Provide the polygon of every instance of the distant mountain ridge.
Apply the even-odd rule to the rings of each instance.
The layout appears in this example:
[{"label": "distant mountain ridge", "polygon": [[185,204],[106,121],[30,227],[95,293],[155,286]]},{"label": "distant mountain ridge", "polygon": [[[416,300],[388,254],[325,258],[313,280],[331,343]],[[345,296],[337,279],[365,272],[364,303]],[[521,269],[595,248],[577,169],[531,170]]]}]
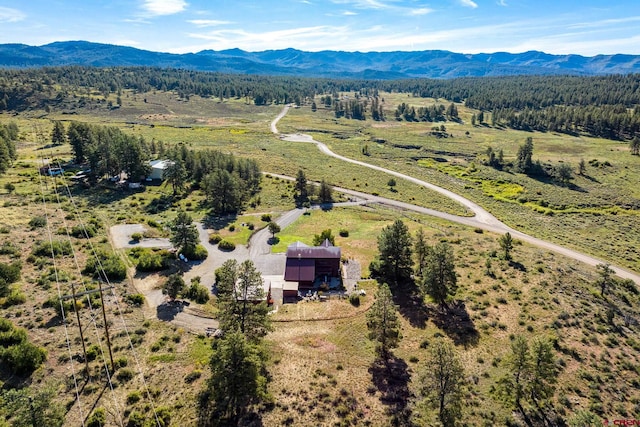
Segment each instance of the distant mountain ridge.
[{"label": "distant mountain ridge", "polygon": [[336,51],[307,52],[294,49],[273,50],[251,52],[235,49],[218,51],[206,50],[197,53],[175,54],[156,52],[129,47],[80,41],[67,41],[38,46],[19,44],[0,44],[0,67],[17,68],[74,65],[103,67],[118,66],[143,66],[181,68],[214,72],[312,77],[381,79],[428,78],[446,78],[515,75],[555,75],[559,74],[594,75],[640,73],[640,56],[619,54],[588,57],[577,55],[553,55],[535,51],[516,54],[503,52],[474,54],[463,54],[440,50],[418,51],[370,52],[365,53]]}]

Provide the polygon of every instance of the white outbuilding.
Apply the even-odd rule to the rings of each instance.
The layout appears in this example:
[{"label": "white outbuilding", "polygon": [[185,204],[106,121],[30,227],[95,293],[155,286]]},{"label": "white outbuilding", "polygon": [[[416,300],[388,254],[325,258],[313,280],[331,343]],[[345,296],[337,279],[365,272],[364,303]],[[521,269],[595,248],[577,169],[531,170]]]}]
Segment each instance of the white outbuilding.
[{"label": "white outbuilding", "polygon": [[173,162],[170,160],[154,160],[149,162],[151,167],[151,171],[147,178],[153,180],[164,180],[164,172]]}]

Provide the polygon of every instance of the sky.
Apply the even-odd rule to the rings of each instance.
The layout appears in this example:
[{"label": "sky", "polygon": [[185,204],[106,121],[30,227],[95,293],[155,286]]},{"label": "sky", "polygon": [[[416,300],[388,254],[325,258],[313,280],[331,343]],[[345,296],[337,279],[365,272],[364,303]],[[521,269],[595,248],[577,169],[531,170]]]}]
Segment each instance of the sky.
[{"label": "sky", "polygon": [[251,0],[0,0],[0,43],[20,43],[38,46],[56,41],[79,40],[128,46],[160,52],[183,53],[238,48],[248,51],[293,48],[308,51],[334,50],[367,52],[384,51],[446,50],[463,53],[520,52],[536,50],[554,54],[579,54],[587,56],[621,53],[640,54],[640,0]]}]

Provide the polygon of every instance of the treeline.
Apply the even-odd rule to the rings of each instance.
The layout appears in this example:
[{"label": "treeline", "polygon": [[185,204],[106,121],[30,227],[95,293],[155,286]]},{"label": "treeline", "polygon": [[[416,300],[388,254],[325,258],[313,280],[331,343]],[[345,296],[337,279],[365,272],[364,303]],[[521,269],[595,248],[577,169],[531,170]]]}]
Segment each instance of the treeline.
[{"label": "treeline", "polygon": [[396,109],[394,113],[396,120],[414,121],[435,122],[450,120],[451,121],[458,121],[459,119],[457,108],[453,102],[447,107],[441,104],[415,108],[415,107],[405,103],[401,103]]},{"label": "treeline", "polygon": [[[467,107],[494,114],[493,122],[514,128],[566,132],[582,132],[608,138],[630,138],[638,130],[640,97],[640,74],[589,77],[569,76],[529,76],[462,78],[447,80],[423,79],[410,79],[393,81],[305,78],[212,73],[185,70],[138,67],[95,68],[71,66],[67,67],[18,70],[0,70],[0,110],[18,111],[34,108],[54,108],[78,99],[83,102],[98,102],[82,95],[97,91],[105,96],[125,90],[131,90],[141,93],[152,91],[174,91],[187,100],[189,96],[245,99],[258,105],[293,103],[301,105],[321,95],[321,103],[334,109],[337,116],[363,120],[368,109],[373,120],[384,120],[378,92],[410,93],[415,96],[449,100],[455,103],[465,102]],[[358,93],[356,99],[341,99],[340,94],[345,92]]]},{"label": "treeline", "polygon": [[15,141],[18,139],[19,130],[17,125],[13,122],[6,125],[0,124],[0,175],[6,172],[6,171],[17,157]]},{"label": "treeline", "polygon": [[510,109],[498,109],[492,111],[492,124],[501,124],[519,130],[548,132],[546,131],[574,134],[582,132],[591,135],[611,139],[632,139],[635,135],[640,134],[640,106],[631,110],[618,103],[618,105],[592,106],[554,106],[538,110],[527,108],[521,111]]},{"label": "treeline", "polygon": [[238,158],[233,155],[214,150],[192,150],[181,144],[171,148],[166,155],[172,161],[165,173],[165,178],[174,189],[174,193],[184,189],[188,183],[192,189],[201,188],[208,203],[214,212],[219,214],[228,213],[234,213],[240,211],[251,198],[259,192],[262,174],[258,164],[254,159],[246,158]]},{"label": "treeline", "polygon": [[[71,144],[76,163],[81,164],[88,162],[91,169],[91,174],[96,180],[107,175],[111,176],[120,175],[123,171],[131,181],[140,181],[149,173],[150,169],[148,162],[151,154],[150,147],[142,137],[138,138],[134,136],[126,134],[116,127],[111,127],[89,124],[81,122],[71,122],[66,132],[69,143]],[[60,126],[56,124],[55,129]]]},{"label": "treeline", "polygon": [[[166,148],[164,143],[155,141],[147,142],[144,138],[126,134],[118,128],[77,122],[71,122],[66,131],[66,137],[71,145],[75,161],[79,165],[88,163],[90,170],[89,175],[95,183],[105,176],[118,176],[124,172],[130,181],[138,182],[144,179],[150,172],[149,159],[160,158],[169,160],[168,165],[164,171],[163,178],[173,187],[174,195],[185,188],[202,189],[215,213],[229,213],[239,211],[251,197],[259,191],[262,174],[256,161],[248,158],[237,158],[233,155],[214,150],[192,150],[181,144]],[[56,121],[52,135],[52,140],[58,140],[56,135],[64,125]]]}]

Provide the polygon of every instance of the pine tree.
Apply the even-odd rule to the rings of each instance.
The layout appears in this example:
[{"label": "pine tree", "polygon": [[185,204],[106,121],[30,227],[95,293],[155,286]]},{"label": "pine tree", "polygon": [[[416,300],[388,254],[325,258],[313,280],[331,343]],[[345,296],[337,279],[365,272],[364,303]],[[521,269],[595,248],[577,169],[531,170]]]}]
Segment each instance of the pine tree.
[{"label": "pine tree", "polygon": [[218,302],[220,326],[223,331],[240,331],[249,339],[256,342],[271,330],[268,314],[267,296],[264,291],[262,277],[251,260],[246,260],[241,265],[224,263],[225,269],[235,268],[235,271],[227,271],[221,272],[221,276],[228,280],[236,277],[236,282],[232,284],[225,282],[222,288],[218,287]]},{"label": "pine tree", "polygon": [[367,326],[369,330],[369,339],[376,341],[376,352],[381,359],[387,361],[390,355],[391,349],[396,348],[401,338],[400,330],[400,326],[395,305],[388,284],[381,284],[376,295],[376,300],[367,313]]},{"label": "pine tree", "polygon": [[447,243],[441,242],[427,252],[426,267],[424,271],[421,286],[423,293],[429,295],[437,303],[445,307],[448,298],[455,295],[457,291],[457,276],[455,270],[454,257],[452,248]]},{"label": "pine tree", "polygon": [[53,124],[54,124],[51,136],[51,140],[54,145],[60,145],[66,143],[66,135],[64,126],[61,121],[54,121]]},{"label": "pine tree", "polygon": [[527,137],[525,144],[519,147],[517,155],[516,167],[517,171],[523,173],[527,173],[531,172],[533,164],[532,160],[533,148],[533,141],[531,137]]},{"label": "pine tree", "polygon": [[201,396],[198,425],[205,426],[221,426],[241,425],[241,420],[251,408],[255,404],[259,403],[267,394],[264,362],[261,360],[259,348],[238,331],[230,331],[225,333],[224,337],[214,343],[212,356],[210,360],[211,376],[207,383],[207,389]]},{"label": "pine tree", "polygon": [[199,236],[198,231],[190,215],[180,209],[175,219],[170,224],[171,235],[170,240],[172,244],[178,252],[183,254],[188,257],[193,254],[199,242]]},{"label": "pine tree", "polygon": [[439,422],[444,426],[453,426],[460,417],[463,400],[463,389],[465,381],[463,366],[452,344],[442,339],[437,339],[430,347],[429,357],[426,363],[421,380],[421,392],[429,404],[438,411]]},{"label": "pine tree", "polygon": [[398,219],[393,224],[383,228],[378,238],[379,262],[377,266],[374,263],[374,275],[378,275],[380,280],[395,288],[402,285],[410,280],[413,265],[412,254],[412,239],[409,233],[408,228],[402,221]]}]

